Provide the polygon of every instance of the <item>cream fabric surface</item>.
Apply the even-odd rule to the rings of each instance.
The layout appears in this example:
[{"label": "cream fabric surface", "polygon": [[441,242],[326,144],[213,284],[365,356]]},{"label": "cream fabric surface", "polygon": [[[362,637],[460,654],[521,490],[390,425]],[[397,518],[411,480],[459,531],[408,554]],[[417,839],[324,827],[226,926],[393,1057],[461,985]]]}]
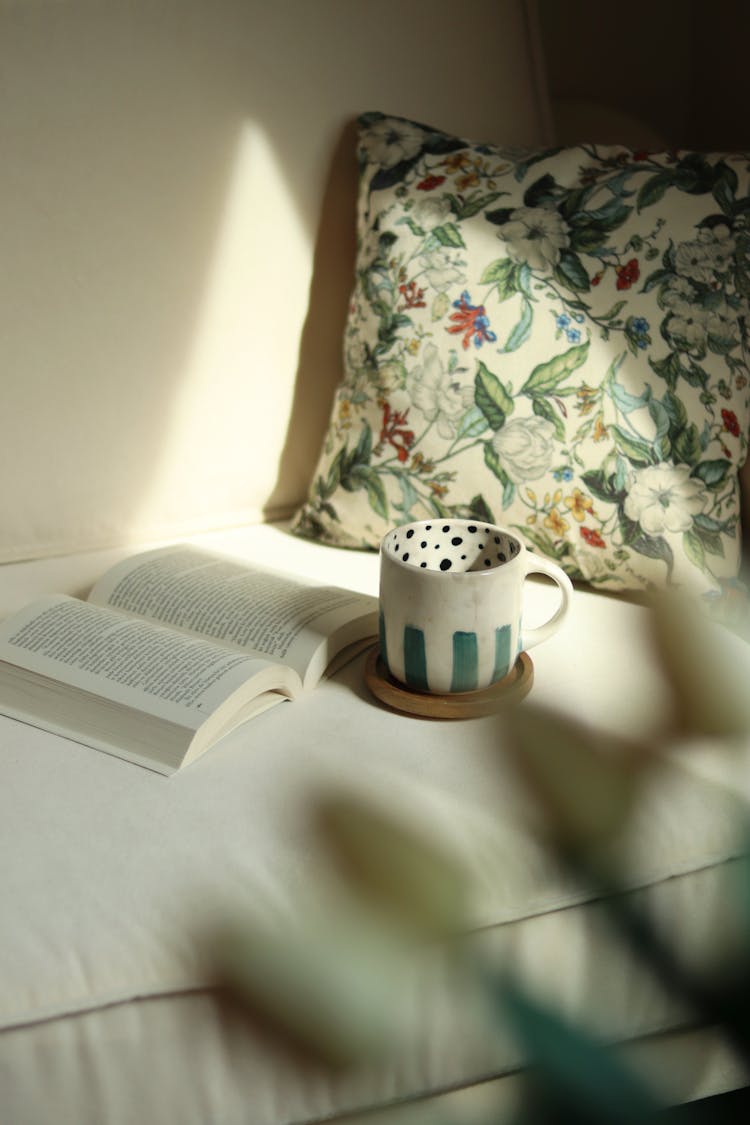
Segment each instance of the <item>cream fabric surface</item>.
[{"label": "cream fabric surface", "polygon": [[[413,1016],[406,1047],[377,1067],[329,1081],[254,1033],[235,1038],[207,999],[189,995],[208,982],[203,937],[215,921],[245,908],[282,927],[296,924],[305,895],[323,886],[324,872],[308,823],[308,799],[328,783],[349,786],[405,814],[455,851],[473,876],[472,940],[493,963],[511,967],[532,987],[615,1038],[631,1039],[685,1026],[686,1015],[603,936],[598,907],[585,889],[562,877],[526,827],[524,792],[504,755],[502,717],[445,724],[402,718],[378,707],[365,691],[361,658],[304,701],[274,708],[232,734],[197,764],[169,779],[7,719],[0,721],[0,898],[14,907],[0,914],[0,1077],[20,1121],[42,1121],[46,1099],[35,1092],[29,1076],[47,1061],[65,1107],[62,1122],[158,1120],[127,1099],[125,1076],[138,1064],[145,1106],[161,1104],[154,1091],[163,1081],[175,1107],[183,1105],[182,1087],[194,1090],[193,1120],[241,1121],[248,1095],[258,1124],[307,1120],[509,1073],[521,1059],[507,1033],[489,1038],[439,957],[418,963],[403,1004]],[[701,747],[654,781],[631,835],[629,870],[661,925],[666,925],[689,956],[699,956],[709,943],[708,925],[726,900],[727,860],[738,852],[732,815],[735,797],[747,784],[747,758],[727,760]],[[663,713],[663,689],[644,642],[644,610],[623,600],[578,591],[567,626],[533,653],[536,676],[532,698],[624,733],[645,729]],[[199,540],[265,563],[376,592],[377,557],[313,545],[268,526]],[[82,591],[115,557],[112,551],[3,569],[3,612],[45,590]],[[185,1062],[168,1076],[148,1043],[190,1010],[201,1017],[184,1049],[198,1052],[195,1069]],[[529,620],[544,616],[555,591],[535,582],[529,585]],[[77,1093],[70,1076],[87,1074]]]},{"label": "cream fabric surface", "polygon": [[[435,1089],[415,1067],[387,1084],[387,1108],[359,1115],[354,1108],[372,1097],[362,1076],[345,1091],[332,1089],[321,1075],[305,1067],[303,1084],[299,1059],[282,1058],[251,1028],[237,1027],[233,1038],[228,1039],[224,1020],[210,995],[196,993],[146,1000],[99,1010],[73,1019],[52,1021],[6,1032],[0,1039],[0,1068],[14,1080],[4,1083],[3,1107],[8,1120],[38,1125],[59,1121],[76,1125],[157,1125],[178,1120],[183,1125],[247,1125],[248,1120],[261,1122],[337,1120],[344,1105],[347,1121],[377,1125],[423,1125],[427,1122],[448,1120],[466,1125],[511,1122],[523,1087],[523,1075],[516,1072],[444,1092],[444,1074],[436,1093],[414,1100],[419,1089]],[[645,1037],[628,1045],[624,1055],[671,1103],[705,1097],[741,1086],[748,1078],[728,1047],[707,1029]],[[377,1103],[383,1104],[382,1088]]]},{"label": "cream fabric surface", "polygon": [[462,60],[455,50],[455,27],[462,19],[451,0],[382,0],[377,4],[353,4],[345,0],[292,0],[270,5],[259,0],[146,0],[96,5],[87,0],[0,4],[2,260],[0,303],[3,309],[0,468],[0,561],[73,551],[259,520],[266,509],[291,511],[307,490],[340,371],[341,337],[353,270],[355,155],[344,128],[367,105],[424,117],[435,113],[451,127],[520,143],[538,143],[543,133],[543,98],[536,90],[523,0],[477,0],[471,16],[471,97],[455,96]]}]

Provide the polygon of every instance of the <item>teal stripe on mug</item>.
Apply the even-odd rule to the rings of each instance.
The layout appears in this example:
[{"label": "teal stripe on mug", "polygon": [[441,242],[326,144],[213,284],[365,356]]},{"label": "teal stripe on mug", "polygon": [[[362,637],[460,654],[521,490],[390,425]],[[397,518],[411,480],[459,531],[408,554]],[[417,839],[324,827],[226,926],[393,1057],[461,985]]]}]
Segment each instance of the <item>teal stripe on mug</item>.
[{"label": "teal stripe on mug", "polygon": [[478,683],[478,645],[476,633],[458,631],[453,633],[453,665],[451,691],[458,692],[476,690]]},{"label": "teal stripe on mug", "polygon": [[422,630],[411,626],[406,626],[404,630],[404,658],[405,678],[408,685],[420,690],[428,690],[424,634]]},{"label": "teal stripe on mug", "polygon": [[511,654],[510,650],[511,634],[511,630],[509,625],[505,625],[495,630],[495,662],[493,674],[493,681],[497,681],[505,677],[509,673],[511,665]]}]

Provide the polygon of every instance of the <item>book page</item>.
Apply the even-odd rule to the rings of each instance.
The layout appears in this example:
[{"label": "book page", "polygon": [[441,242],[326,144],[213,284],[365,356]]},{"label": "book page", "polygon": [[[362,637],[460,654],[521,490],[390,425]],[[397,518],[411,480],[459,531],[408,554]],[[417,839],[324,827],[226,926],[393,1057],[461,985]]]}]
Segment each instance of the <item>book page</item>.
[{"label": "book page", "polygon": [[127,760],[168,776],[182,765],[187,752],[198,735],[190,728],[146,714],[141,711],[43,676],[0,660],[0,712],[30,725]]},{"label": "book page", "polygon": [[[217,641],[223,645],[265,655],[292,666],[304,681],[312,660],[328,662],[342,645],[376,633],[376,599],[339,588],[310,583],[186,545],[179,545],[139,555],[113,568],[93,589],[89,600]],[[357,620],[361,625],[346,628]],[[316,677],[324,668],[316,669]]]},{"label": "book page", "polygon": [[137,709],[164,720],[195,730],[250,679],[258,679],[258,690],[279,690],[291,695],[299,687],[290,671],[265,660],[222,647],[208,641],[65,596],[51,596],[33,604],[0,625],[0,659],[60,682]]}]

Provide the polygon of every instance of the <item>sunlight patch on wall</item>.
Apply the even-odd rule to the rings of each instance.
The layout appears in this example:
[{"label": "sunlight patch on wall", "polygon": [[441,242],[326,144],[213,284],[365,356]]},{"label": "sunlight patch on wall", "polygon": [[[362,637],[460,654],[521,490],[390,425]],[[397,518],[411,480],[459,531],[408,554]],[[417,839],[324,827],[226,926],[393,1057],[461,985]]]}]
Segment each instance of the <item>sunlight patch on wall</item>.
[{"label": "sunlight patch on wall", "polygon": [[225,205],[184,371],[179,376],[159,462],[155,467],[150,494],[145,497],[137,524],[163,523],[165,514],[175,527],[204,513],[210,524],[240,522],[259,513],[276,480],[279,452],[283,446],[297,368],[300,334],[307,308],[313,251],[313,233],[306,229],[280,163],[263,128],[248,122],[239,134]]}]

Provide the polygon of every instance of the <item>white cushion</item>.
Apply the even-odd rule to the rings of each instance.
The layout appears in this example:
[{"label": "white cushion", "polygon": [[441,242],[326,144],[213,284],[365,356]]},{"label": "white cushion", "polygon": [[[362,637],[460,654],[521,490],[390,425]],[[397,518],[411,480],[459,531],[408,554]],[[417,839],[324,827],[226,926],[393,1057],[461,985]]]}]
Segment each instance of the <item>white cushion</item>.
[{"label": "white cushion", "polygon": [[[27,1068],[15,1069],[18,1056],[40,1060],[51,1043],[64,1041],[71,1066],[92,1064],[99,1078],[74,1096],[60,1077],[72,1110],[59,1120],[130,1120],[117,1097],[123,1081],[103,1041],[95,1051],[85,1028],[109,1029],[109,1047],[133,1059],[134,1035],[178,1018],[163,1012],[170,995],[180,1012],[198,1008],[201,1023],[194,1036],[214,1041],[219,1017],[213,1000],[189,1001],[189,994],[210,982],[204,943],[207,926],[244,908],[281,927],[298,924],[306,895],[320,885],[325,870],[308,825],[309,799],[327,784],[345,785],[405,814],[454,850],[473,875],[473,940],[493,963],[518,970],[521,979],[609,1037],[627,1040],[685,1027],[685,1012],[603,935],[600,904],[591,903],[589,890],[562,876],[527,827],[524,791],[503,752],[503,717],[449,723],[404,718],[380,708],[366,693],[361,659],[303,701],[274,708],[232,734],[198,763],[169,779],[7,719],[0,720],[0,898],[14,907],[0,914],[4,988],[0,997],[0,1061],[8,1063],[7,1087],[33,1115],[35,1100]],[[237,1095],[252,1074],[253,1119],[260,1123],[292,1122],[432,1092],[514,1070],[523,1056],[506,1033],[491,1037],[461,1006],[445,962],[438,956],[418,965],[406,1000],[417,1015],[408,1048],[396,1057],[331,1082],[315,1068],[300,1067],[266,1038],[251,1032],[183,1073],[182,1081],[195,1090],[197,1116],[186,1120],[241,1121]],[[709,942],[709,925],[725,898],[727,862],[738,849],[732,812],[746,775],[714,748],[700,748],[654,779],[630,837],[630,878],[661,925],[674,929],[679,948],[695,958]],[[645,610],[628,602],[578,591],[568,626],[533,653],[536,678],[531,698],[622,733],[644,731],[663,714],[664,691],[644,641]],[[200,540],[275,565],[376,591],[378,558],[300,542],[280,528],[264,527]],[[81,588],[114,559],[111,552],[58,561],[59,585],[53,586],[53,561],[6,568],[6,606],[42,588]],[[249,1054],[233,1086],[221,1090],[215,1083],[241,1042]],[[133,1010],[62,1031],[60,1024],[116,1004]],[[528,618],[545,615],[549,587],[531,583]],[[144,1062],[140,1080],[148,1090],[160,1080],[157,1062]]]}]

